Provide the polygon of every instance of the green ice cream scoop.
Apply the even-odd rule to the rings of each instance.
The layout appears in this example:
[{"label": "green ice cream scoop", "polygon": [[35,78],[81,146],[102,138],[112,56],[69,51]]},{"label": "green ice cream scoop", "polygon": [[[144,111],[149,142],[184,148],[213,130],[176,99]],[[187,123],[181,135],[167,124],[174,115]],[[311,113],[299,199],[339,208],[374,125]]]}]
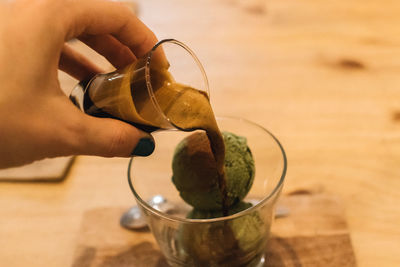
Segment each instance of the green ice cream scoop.
[{"label": "green ice cream scoop", "polygon": [[[209,211],[222,209],[223,196],[219,189],[216,163],[213,156],[207,136],[204,132],[195,132],[181,141],[176,148],[172,164],[173,174],[172,180],[179,192],[182,199],[196,209]],[[237,203],[243,199],[251,188],[254,179],[255,171],[253,156],[247,144],[247,139],[228,132],[222,132],[225,145],[225,172],[227,191],[227,207],[231,206]]]},{"label": "green ice cream scoop", "polygon": [[[180,241],[182,246],[189,257],[194,260],[193,266],[211,266],[211,263],[216,263],[220,266],[252,266],[247,262],[250,260],[248,256],[263,249],[264,236],[266,227],[258,212],[254,211],[242,216],[226,221],[192,224],[182,224],[180,231]],[[223,216],[221,212],[215,211],[213,212],[201,211],[193,209],[188,215],[188,218],[195,219],[206,219],[219,217]],[[240,202],[230,208],[230,215],[247,209],[252,206],[250,203]]]}]

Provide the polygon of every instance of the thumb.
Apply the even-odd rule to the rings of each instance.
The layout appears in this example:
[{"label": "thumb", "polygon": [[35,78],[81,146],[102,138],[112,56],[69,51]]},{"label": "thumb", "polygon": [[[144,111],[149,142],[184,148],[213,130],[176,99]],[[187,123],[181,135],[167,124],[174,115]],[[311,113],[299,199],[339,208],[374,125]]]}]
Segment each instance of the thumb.
[{"label": "thumb", "polygon": [[153,137],[149,134],[134,127],[129,124],[118,120],[106,118],[99,118],[88,116],[84,116],[86,117],[83,135],[81,140],[80,149],[82,154],[109,157],[120,156],[118,157],[141,156],[148,156],[154,151],[155,145]]}]

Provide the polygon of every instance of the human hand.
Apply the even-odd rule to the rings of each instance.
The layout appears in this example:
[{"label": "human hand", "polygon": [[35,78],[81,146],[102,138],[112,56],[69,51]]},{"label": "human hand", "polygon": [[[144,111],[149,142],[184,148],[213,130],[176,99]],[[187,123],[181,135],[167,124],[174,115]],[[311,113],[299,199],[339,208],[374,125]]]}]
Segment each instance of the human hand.
[{"label": "human hand", "polygon": [[26,164],[43,158],[83,154],[109,157],[118,156],[127,157],[134,154],[144,156],[151,154],[154,149],[154,141],[150,135],[118,120],[91,117],[78,110],[61,90],[56,70],[61,69],[77,79],[82,80],[102,71],[99,67],[71,48],[66,42],[71,39],[78,38],[110,61],[118,69],[130,63],[150,50],[157,41],[154,34],[122,4],[104,0],[16,0],[0,4],[0,168]]}]

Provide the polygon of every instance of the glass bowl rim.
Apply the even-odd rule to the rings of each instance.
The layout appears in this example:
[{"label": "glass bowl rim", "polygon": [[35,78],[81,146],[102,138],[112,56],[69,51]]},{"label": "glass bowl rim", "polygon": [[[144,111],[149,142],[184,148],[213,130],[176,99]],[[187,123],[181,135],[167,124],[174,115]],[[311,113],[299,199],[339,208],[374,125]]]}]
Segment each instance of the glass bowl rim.
[{"label": "glass bowl rim", "polygon": [[[251,213],[270,200],[274,195],[279,194],[284,182],[287,171],[287,159],[285,151],[279,140],[268,130],[262,126],[256,123],[246,119],[238,117],[230,116],[217,116],[217,122],[219,118],[220,119],[231,119],[240,121],[251,124],[257,127],[262,130],[270,136],[276,143],[280,149],[283,161],[283,169],[280,177],[278,182],[270,194],[265,197],[259,202],[253,206],[249,208],[234,214],[228,216],[220,217],[209,219],[191,219],[183,218],[163,213],[158,210],[153,208],[145,201],[141,198],[134,188],[132,181],[131,170],[133,163],[134,157],[131,157],[128,164],[128,168],[127,172],[128,176],[128,183],[131,190],[135,198],[140,204],[143,207],[148,211],[164,219],[171,221],[186,223],[190,224],[191,223],[206,223],[219,222],[234,219]],[[175,129],[169,129],[165,131],[178,131]]]}]

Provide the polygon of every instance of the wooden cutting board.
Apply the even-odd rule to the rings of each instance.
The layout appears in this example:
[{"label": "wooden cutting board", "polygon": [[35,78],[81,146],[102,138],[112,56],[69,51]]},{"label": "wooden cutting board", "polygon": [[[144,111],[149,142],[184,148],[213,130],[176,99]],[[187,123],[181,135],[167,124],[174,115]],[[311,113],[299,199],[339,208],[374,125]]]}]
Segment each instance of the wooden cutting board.
[{"label": "wooden cutting board", "polygon": [[58,182],[63,180],[67,175],[74,161],[74,157],[58,157],[60,158],[46,159],[43,160],[34,162],[34,163],[19,167],[4,169],[0,170],[0,182]]},{"label": "wooden cutting board", "polygon": [[[298,267],[302,266],[318,267],[322,266],[327,267],[356,267],[356,262],[349,233],[340,201],[333,196],[319,195],[295,195],[282,197],[279,203],[290,210],[290,215],[283,218],[276,219],[272,228],[272,235],[266,253],[266,267],[279,267],[283,266]],[[123,229],[119,224],[120,215],[129,207],[108,207],[87,211],[84,215],[81,227],[79,239],[72,267],[126,267],[130,266],[145,267],[159,267],[168,266],[153,237],[149,231],[134,232]]]}]

